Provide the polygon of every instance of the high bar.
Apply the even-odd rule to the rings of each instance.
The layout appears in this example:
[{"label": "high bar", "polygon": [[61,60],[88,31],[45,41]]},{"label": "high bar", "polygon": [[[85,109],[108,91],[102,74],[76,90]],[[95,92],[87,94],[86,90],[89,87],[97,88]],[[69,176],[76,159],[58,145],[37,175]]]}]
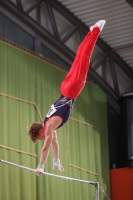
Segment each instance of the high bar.
[{"label": "high bar", "polygon": [[[83,180],[74,178],[66,177],[67,176],[62,176],[54,174],[49,173],[47,172],[43,172],[43,175],[52,176],[58,178],[69,180],[74,181],[85,183],[90,184],[97,186],[97,182]],[[6,164],[14,166],[20,168],[34,172],[37,172],[37,170],[30,168],[20,165],[10,162],[0,159],[0,162]]]}]

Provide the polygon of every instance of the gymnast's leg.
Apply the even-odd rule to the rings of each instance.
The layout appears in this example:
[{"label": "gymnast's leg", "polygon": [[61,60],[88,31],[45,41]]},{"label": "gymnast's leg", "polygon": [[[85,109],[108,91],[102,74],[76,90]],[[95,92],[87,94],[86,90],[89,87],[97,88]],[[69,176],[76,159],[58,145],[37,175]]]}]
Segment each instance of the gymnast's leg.
[{"label": "gymnast's leg", "polygon": [[77,51],[75,59],[72,65],[70,70],[65,78],[62,83],[60,89],[61,94],[67,97],[74,99],[76,99],[82,90],[85,84],[89,67],[90,63],[90,59],[98,37],[105,23],[105,20],[100,20],[93,26],[91,26],[90,30],[80,45]]}]

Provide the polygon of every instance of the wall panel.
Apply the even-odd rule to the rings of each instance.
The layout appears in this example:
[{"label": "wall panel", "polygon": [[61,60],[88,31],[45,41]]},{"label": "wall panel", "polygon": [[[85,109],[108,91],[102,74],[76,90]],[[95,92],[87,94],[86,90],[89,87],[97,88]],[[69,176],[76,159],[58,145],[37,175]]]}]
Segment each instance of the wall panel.
[{"label": "wall panel", "polygon": [[[44,141],[40,141],[35,145],[31,142],[27,135],[26,128],[28,126],[34,121],[42,121],[51,104],[59,98],[59,86],[66,74],[65,72],[60,70],[48,63],[42,60],[11,47],[2,42],[0,44],[0,130],[0,145],[4,145],[16,149],[34,154],[39,156],[32,156],[5,149],[0,146],[0,158],[3,159],[30,167],[35,168],[39,161],[40,151]],[[71,118],[68,123],[57,131],[60,148],[60,156],[61,162],[65,169],[63,174],[56,170],[52,172],[52,164],[53,156],[51,150],[46,165],[46,171],[52,173],[88,180],[99,181],[101,188],[102,186],[109,196],[109,173],[108,150],[107,118],[106,97],[105,93],[96,85],[87,83],[81,94],[75,103]],[[41,200],[45,198],[47,200],[56,199],[60,198],[65,200],[78,199],[93,199],[94,187],[90,185],[73,182],[46,176],[36,177],[33,173],[24,171],[13,167],[0,164],[0,172],[3,179],[0,180],[0,187],[6,187],[10,195],[10,199],[7,193],[0,194],[3,200],[14,199],[23,199],[27,200],[35,198]],[[69,166],[70,163],[75,165],[97,173],[98,176],[93,175]],[[14,193],[14,186],[9,182],[14,182],[14,175],[16,183],[15,187],[16,193]],[[101,199],[104,199],[104,195],[100,194]],[[90,124],[94,125],[95,127],[88,126]],[[37,112],[36,105],[40,113]],[[15,98],[10,98],[11,96]]]}]

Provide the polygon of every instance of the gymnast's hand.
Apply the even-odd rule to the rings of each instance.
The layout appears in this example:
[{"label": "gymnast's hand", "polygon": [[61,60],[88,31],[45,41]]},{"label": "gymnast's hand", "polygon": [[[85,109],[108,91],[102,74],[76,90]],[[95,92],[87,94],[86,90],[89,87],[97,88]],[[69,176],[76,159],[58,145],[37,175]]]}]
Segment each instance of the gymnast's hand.
[{"label": "gymnast's hand", "polygon": [[40,176],[41,175],[43,174],[44,170],[44,165],[39,164],[36,170],[36,175]]},{"label": "gymnast's hand", "polygon": [[40,176],[41,175],[43,174],[44,170],[40,168],[37,168],[36,175]]},{"label": "gymnast's hand", "polygon": [[53,160],[53,166],[52,170],[56,168],[58,168],[60,172],[61,171],[64,172],[64,169],[60,163],[60,160],[59,159],[56,161]]}]

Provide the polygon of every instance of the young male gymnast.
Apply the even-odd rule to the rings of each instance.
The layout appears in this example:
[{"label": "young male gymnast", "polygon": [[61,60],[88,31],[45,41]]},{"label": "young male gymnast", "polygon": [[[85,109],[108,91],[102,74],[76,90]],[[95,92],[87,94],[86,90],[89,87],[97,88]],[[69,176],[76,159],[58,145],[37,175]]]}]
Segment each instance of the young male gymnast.
[{"label": "young male gymnast", "polygon": [[49,153],[50,147],[51,146],[52,148],[54,157],[53,162],[53,170],[56,166],[60,171],[64,171],[64,168],[61,166],[59,158],[59,148],[57,136],[56,131],[59,128],[68,120],[72,110],[75,101],[78,96],[84,87],[85,84],[90,63],[90,59],[94,48],[98,37],[104,26],[106,22],[105,20],[100,20],[94,25],[90,27],[90,30],[80,45],[76,54],[75,60],[74,61],[67,75],[63,81],[61,85],[60,90],[61,95],[59,99],[53,104],[51,106],[46,116],[43,124],[38,122],[34,122],[30,127],[28,131],[28,133],[31,139],[35,144],[37,140],[44,140],[44,143],[42,149],[41,148],[40,162],[37,168],[36,174],[39,175],[43,174],[45,164]]}]

